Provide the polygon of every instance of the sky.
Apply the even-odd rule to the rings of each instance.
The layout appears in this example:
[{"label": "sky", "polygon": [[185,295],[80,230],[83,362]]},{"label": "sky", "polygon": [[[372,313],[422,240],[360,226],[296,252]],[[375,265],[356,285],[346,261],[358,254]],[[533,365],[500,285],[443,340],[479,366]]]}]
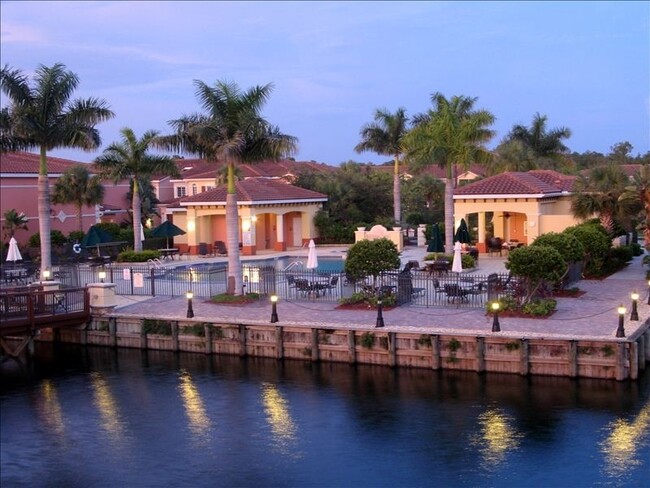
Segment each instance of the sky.
[{"label": "sky", "polygon": [[439,92],[448,97],[459,95],[476,98],[475,108],[494,113],[496,137],[487,146],[494,149],[516,123],[529,127],[536,112],[548,117],[548,129],[568,127],[573,135],[565,142],[571,151],[609,153],[614,145],[625,140],[633,145],[632,155],[650,152],[650,1],[513,2],[425,1],[286,2],[132,1],[65,2],[1,1],[0,6],[0,56],[2,65],[19,69],[31,77],[38,66],[62,63],[81,79],[74,98],[104,98],[117,117],[99,125],[103,146],[96,151],[54,150],[51,155],[84,162],[92,161],[111,143],[120,141],[120,128],[131,127],[139,137],[147,130],[172,133],[168,121],[202,111],[195,95],[194,79],[213,85],[217,81],[235,82],[242,89],[273,83],[273,91],[261,114],[285,133],[299,138],[296,159],[335,165],[348,161],[383,163],[391,158],[370,152],[356,153],[362,127],[373,120],[374,112],[380,108],[393,112],[403,106],[409,116],[432,109],[431,94]]}]

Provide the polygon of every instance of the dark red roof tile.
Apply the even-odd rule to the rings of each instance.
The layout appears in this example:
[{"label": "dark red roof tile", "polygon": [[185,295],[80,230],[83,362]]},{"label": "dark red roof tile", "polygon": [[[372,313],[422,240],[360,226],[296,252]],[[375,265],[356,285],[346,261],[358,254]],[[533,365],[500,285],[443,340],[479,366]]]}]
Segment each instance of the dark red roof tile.
[{"label": "dark red roof tile", "polygon": [[[529,194],[533,195],[558,194],[565,190],[563,187],[566,181],[562,178],[557,179],[555,176],[545,172],[537,175],[532,171],[527,173],[519,172],[508,172],[486,178],[482,180],[468,184],[456,189],[455,195],[524,195]],[[554,185],[548,182],[552,176],[554,180]],[[556,178],[560,183],[555,183]],[[551,172],[559,175],[561,173]]]}]

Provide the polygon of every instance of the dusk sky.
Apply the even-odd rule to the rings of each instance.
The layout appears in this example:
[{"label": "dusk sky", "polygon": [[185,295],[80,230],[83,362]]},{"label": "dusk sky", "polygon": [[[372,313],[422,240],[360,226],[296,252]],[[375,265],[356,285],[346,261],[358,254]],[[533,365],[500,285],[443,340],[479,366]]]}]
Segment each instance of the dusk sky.
[{"label": "dusk sky", "polygon": [[[548,127],[569,127],[574,135],[566,142],[571,151],[609,153],[614,143],[630,141],[635,156],[650,151],[650,2],[621,2],[171,2],[71,2],[1,1],[1,62],[31,75],[39,64],[50,66],[59,61],[81,78],[76,97],[99,97],[106,100],[117,117],[99,126],[103,147],[118,140],[120,127],[131,127],[139,137],[149,129],[170,133],[168,121],[199,110],[193,79],[212,84],[219,79],[235,82],[243,89],[273,82],[274,90],[262,113],[269,121],[300,140],[296,160],[311,160],[336,165],[348,160],[380,163],[390,159],[370,152],[354,152],[362,125],[371,121],[376,108],[405,108],[410,115],[428,110],[432,93],[477,97],[476,108],[489,110],[496,116],[496,136],[489,145],[493,149],[515,124],[529,125],[536,111],[548,117]],[[79,161],[90,161],[101,152],[58,150],[49,154]]]}]

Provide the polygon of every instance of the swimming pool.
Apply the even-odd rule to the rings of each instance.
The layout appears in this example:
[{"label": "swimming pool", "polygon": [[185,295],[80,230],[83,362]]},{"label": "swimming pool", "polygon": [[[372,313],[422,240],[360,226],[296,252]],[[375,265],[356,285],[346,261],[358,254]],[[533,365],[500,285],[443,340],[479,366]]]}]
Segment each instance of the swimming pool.
[{"label": "swimming pool", "polygon": [[[307,257],[287,256],[282,257],[262,259],[246,260],[242,260],[242,266],[274,266],[276,270],[284,270],[291,266],[290,269],[301,270],[305,270]],[[320,273],[341,273],[344,269],[344,261],[341,257],[318,257],[318,268],[315,270]],[[200,263],[177,266],[172,269],[177,270],[182,270],[191,268],[196,271],[203,271],[227,268],[227,263],[222,262],[220,263]]]}]

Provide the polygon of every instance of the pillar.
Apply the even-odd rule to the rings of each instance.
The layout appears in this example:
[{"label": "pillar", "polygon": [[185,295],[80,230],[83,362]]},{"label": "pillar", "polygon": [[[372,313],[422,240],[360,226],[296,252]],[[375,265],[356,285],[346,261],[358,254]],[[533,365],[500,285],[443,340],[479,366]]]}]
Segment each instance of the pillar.
[{"label": "pillar", "polygon": [[284,234],[284,214],[276,214],[276,241],[274,247],[274,251],[285,251],[287,248],[285,239]]},{"label": "pillar", "polygon": [[487,250],[485,232],[486,220],[485,216],[485,212],[478,212],[478,229],[477,246],[480,252],[486,252]]}]

